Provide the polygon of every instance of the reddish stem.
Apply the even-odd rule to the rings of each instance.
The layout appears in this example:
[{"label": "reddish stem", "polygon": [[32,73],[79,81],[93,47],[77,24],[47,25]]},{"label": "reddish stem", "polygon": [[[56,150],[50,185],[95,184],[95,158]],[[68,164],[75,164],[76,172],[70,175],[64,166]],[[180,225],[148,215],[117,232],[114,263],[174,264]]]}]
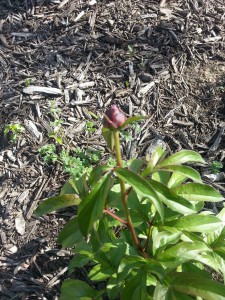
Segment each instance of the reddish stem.
[{"label": "reddish stem", "polygon": [[115,219],[116,219],[120,222],[125,225],[127,225],[127,222],[116,215],[112,212],[106,209],[103,209],[103,212],[109,215]]}]

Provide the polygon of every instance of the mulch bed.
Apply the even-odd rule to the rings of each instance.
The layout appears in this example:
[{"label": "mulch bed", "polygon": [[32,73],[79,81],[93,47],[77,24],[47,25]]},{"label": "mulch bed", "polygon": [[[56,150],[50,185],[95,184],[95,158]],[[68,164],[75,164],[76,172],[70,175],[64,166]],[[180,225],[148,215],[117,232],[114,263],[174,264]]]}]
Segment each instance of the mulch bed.
[{"label": "mulch bed", "polygon": [[[192,149],[200,152],[208,163],[217,160],[223,162],[225,157],[224,143],[225,97],[225,9],[223,0],[131,1],[87,0],[5,0],[0,3],[0,125],[1,132],[0,152],[0,299],[58,299],[60,291],[60,282],[67,277],[67,268],[71,253],[67,250],[61,250],[56,241],[57,234],[64,223],[75,212],[67,210],[39,218],[33,215],[34,210],[42,199],[58,193],[63,184],[68,178],[59,163],[47,165],[40,157],[38,150],[41,146],[52,142],[48,135],[51,118],[49,103],[52,99],[61,110],[64,148],[71,149],[78,147],[84,148],[88,145],[95,149],[107,152],[104,141],[101,137],[101,122],[95,120],[98,129],[94,132],[85,131],[86,120],[94,121],[90,112],[100,116],[114,102],[129,116],[141,114],[150,116],[140,123],[141,131],[132,128],[130,133],[136,138],[132,141],[128,140],[124,142],[124,156],[128,158],[144,156],[159,140],[165,142],[169,150],[173,152],[183,149]],[[18,122],[26,128],[25,132],[19,136],[15,143],[10,143],[3,133],[4,125]],[[224,172],[212,184],[224,193]],[[85,270],[77,270],[73,276],[85,278]],[[202,168],[201,173],[210,173],[210,169]],[[43,88],[34,92],[32,85]],[[213,179],[209,176],[205,180]]]}]

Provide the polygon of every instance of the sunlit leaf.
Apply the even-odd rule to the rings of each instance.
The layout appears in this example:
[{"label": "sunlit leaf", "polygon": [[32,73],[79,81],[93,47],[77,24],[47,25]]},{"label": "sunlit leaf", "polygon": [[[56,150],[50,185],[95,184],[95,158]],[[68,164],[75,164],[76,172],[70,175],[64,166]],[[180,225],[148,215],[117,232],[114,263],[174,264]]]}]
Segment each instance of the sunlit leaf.
[{"label": "sunlit leaf", "polygon": [[164,185],[156,181],[150,179],[147,181],[149,181],[152,187],[153,187],[161,201],[174,211],[176,211],[183,214],[191,214],[196,213],[196,209],[190,202],[185,199],[181,197],[171,193],[169,189]]},{"label": "sunlit leaf", "polygon": [[167,281],[170,287],[176,290],[193,296],[197,296],[201,297],[206,300],[225,300],[225,285],[224,285],[213,280],[210,280],[204,277],[191,273],[177,272],[173,272],[168,275]]},{"label": "sunlit leaf", "polygon": [[94,266],[90,271],[88,276],[90,280],[95,281],[102,281],[107,279],[111,276],[116,272],[116,268],[115,270],[110,264],[105,266],[101,263]]},{"label": "sunlit leaf", "polygon": [[75,185],[73,179],[71,179],[65,183],[61,190],[60,195],[71,194],[77,194],[77,190]]},{"label": "sunlit leaf", "polygon": [[171,175],[170,172],[164,171],[157,171],[159,172],[155,172],[153,173],[151,178],[156,181],[162,183],[163,185],[167,185]]},{"label": "sunlit leaf", "polygon": [[224,200],[224,198],[217,190],[212,187],[208,185],[197,183],[187,183],[185,184],[180,186],[173,189],[172,188],[172,192],[188,200],[193,201],[201,201],[218,202]]},{"label": "sunlit leaf", "polygon": [[122,125],[120,128],[123,128],[127,126],[127,125],[137,121],[142,120],[146,118],[145,116],[133,116],[135,117],[131,117],[126,120]]},{"label": "sunlit leaf", "polygon": [[165,223],[166,226],[175,227],[176,229],[194,232],[202,232],[206,233],[215,230],[221,226],[222,221],[218,218],[212,215],[206,215],[200,214],[196,215],[192,215],[182,216],[175,220],[168,222]]},{"label": "sunlit leaf", "polygon": [[162,263],[165,267],[170,268],[175,268],[184,263],[185,262],[192,260],[198,260],[198,255],[202,253],[202,252],[213,251],[203,242],[181,242],[177,244],[173,246],[172,246],[157,256],[157,260]]},{"label": "sunlit leaf", "polygon": [[173,154],[164,160],[158,165],[159,167],[171,165],[178,165],[186,163],[203,163],[205,162],[202,158],[200,154],[191,150],[182,150],[178,152],[174,154]]},{"label": "sunlit leaf", "polygon": [[153,169],[156,165],[160,159],[161,158],[164,156],[165,152],[160,145],[153,153],[148,162],[146,169],[142,172],[142,176],[144,177],[148,175]]},{"label": "sunlit leaf", "polygon": [[153,245],[153,253],[154,255],[163,248],[167,246],[167,245],[174,244],[178,242],[181,236],[181,232],[173,232],[165,231],[158,232],[157,228],[154,228],[152,233]]},{"label": "sunlit leaf", "polygon": [[174,188],[182,184],[187,178],[186,176],[176,173],[173,173],[170,178],[167,185],[170,188]]},{"label": "sunlit leaf", "polygon": [[[174,165],[167,165],[169,166],[164,166],[160,167],[160,171],[161,170],[169,172],[174,172],[187,177],[188,178],[196,182],[201,183],[202,183],[201,177],[199,173],[194,169],[190,167],[186,166]],[[158,171],[158,168],[157,169]]]},{"label": "sunlit leaf", "polygon": [[77,195],[73,194],[68,194],[70,195],[62,195],[49,198],[40,203],[38,207],[35,211],[35,215],[39,217],[45,214],[64,208],[76,205],[79,205],[81,201],[79,197]]}]

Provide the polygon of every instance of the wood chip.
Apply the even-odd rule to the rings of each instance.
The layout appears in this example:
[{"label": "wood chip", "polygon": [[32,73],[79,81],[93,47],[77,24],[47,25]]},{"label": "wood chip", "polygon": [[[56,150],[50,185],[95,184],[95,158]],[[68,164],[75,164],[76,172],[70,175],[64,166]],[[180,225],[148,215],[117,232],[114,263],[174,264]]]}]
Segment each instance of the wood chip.
[{"label": "wood chip", "polygon": [[15,219],[15,227],[17,231],[20,235],[23,235],[25,232],[25,221],[21,212]]},{"label": "wood chip", "polygon": [[57,88],[46,87],[36,86],[31,86],[33,85],[26,87],[23,89],[23,93],[31,95],[38,94],[55,95],[61,95],[62,93],[62,91],[61,90]]}]

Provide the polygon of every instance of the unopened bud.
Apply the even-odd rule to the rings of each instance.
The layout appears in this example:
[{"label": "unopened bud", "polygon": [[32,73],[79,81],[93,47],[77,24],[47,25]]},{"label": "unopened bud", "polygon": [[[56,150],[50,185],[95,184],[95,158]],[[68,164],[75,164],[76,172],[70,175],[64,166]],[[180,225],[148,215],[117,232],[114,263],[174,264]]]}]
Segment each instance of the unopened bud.
[{"label": "unopened bud", "polygon": [[105,113],[105,114],[103,118],[103,123],[105,127],[112,128],[119,128],[123,125],[126,120],[126,117],[117,106],[118,105],[112,105]]}]

